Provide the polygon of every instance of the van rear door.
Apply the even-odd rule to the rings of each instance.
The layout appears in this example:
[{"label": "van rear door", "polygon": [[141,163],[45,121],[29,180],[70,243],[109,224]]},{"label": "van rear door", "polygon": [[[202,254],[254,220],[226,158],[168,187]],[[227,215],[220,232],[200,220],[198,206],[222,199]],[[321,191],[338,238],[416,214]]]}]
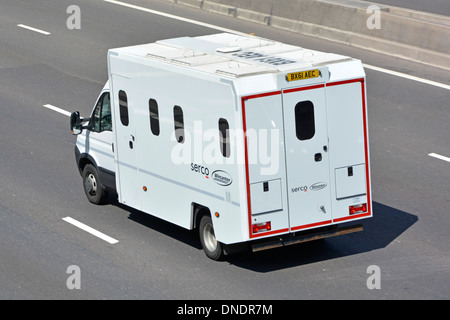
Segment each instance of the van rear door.
[{"label": "van rear door", "polygon": [[329,157],[332,192],[333,222],[342,222],[371,216],[369,157],[367,118],[367,113],[365,99],[365,82],[363,77],[354,79],[327,83],[326,88],[328,124],[328,129],[330,149]]},{"label": "van rear door", "polygon": [[277,91],[249,96],[242,98],[242,107],[246,145],[247,185],[247,196],[249,212],[249,234],[250,238],[286,233],[289,231],[288,213],[287,209],[285,173],[283,118],[282,113],[282,104],[281,91]]},{"label": "van rear door", "polygon": [[327,118],[325,88],[325,84],[317,84],[283,90],[283,112],[285,135],[285,146],[287,177],[287,192],[288,198],[290,231],[297,231],[330,224],[332,223],[332,215],[330,193],[330,172],[329,168]]}]

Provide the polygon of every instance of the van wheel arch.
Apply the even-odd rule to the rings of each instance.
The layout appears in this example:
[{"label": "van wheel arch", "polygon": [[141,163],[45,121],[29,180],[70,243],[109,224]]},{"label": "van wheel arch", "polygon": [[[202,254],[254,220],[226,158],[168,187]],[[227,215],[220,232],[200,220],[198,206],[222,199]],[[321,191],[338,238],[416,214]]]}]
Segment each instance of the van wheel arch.
[{"label": "van wheel arch", "polygon": [[196,203],[192,203],[192,222],[191,229],[198,229],[202,216],[207,215],[211,215],[211,213],[208,207]]},{"label": "van wheel arch", "polygon": [[84,169],[86,165],[90,164],[91,165],[98,171],[98,168],[96,163],[94,159],[89,154],[85,153],[81,155],[80,156],[78,163],[78,168],[81,176],[82,174]]},{"label": "van wheel arch", "polygon": [[224,254],[224,248],[223,244],[216,240],[214,230],[211,214],[208,208],[205,207],[198,209],[197,214],[195,218],[196,224],[198,231],[201,245],[207,257],[213,260],[217,261],[222,259]]}]

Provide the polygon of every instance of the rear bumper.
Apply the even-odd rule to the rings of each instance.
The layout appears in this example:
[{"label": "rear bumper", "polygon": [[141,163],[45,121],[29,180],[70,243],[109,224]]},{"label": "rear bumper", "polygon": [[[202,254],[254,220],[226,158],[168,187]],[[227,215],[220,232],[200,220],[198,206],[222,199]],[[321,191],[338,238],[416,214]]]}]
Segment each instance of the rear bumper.
[{"label": "rear bumper", "polygon": [[310,241],[332,237],[340,235],[348,234],[364,230],[361,224],[346,226],[341,227],[337,226],[325,227],[317,229],[308,230],[301,232],[291,233],[291,234],[278,237],[262,239],[251,243],[251,248],[254,253],[255,252],[280,247],[297,244]]}]

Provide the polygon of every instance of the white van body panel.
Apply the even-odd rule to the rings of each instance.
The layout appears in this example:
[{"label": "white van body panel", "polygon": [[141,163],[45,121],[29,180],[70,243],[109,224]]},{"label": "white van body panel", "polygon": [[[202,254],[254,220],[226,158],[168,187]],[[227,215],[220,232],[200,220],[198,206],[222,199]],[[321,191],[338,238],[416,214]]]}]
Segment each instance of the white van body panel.
[{"label": "white van body panel", "polygon": [[[187,37],[158,41],[154,43],[108,50],[109,87],[111,98],[113,131],[105,135],[105,146],[93,142],[94,136],[80,135],[77,142],[78,147],[114,173],[119,202],[188,229],[195,228],[195,206],[208,208],[213,219],[215,237],[222,243],[231,244],[290,234],[372,217],[365,75],[361,62],[349,57],[315,51],[252,36],[245,37],[224,33],[193,38]],[[114,144],[114,152],[106,155],[108,147]]]}]

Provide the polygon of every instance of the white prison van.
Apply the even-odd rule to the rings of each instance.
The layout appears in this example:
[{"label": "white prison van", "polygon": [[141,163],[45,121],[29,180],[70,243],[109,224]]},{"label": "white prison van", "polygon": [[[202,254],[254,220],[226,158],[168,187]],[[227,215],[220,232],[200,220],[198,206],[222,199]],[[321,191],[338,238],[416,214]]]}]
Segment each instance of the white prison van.
[{"label": "white prison van", "polygon": [[119,202],[188,229],[198,228],[203,249],[209,258],[218,259],[237,245],[244,244],[255,251],[363,230],[362,226],[351,222],[372,216],[368,130],[365,77],[361,61],[346,56],[320,52],[257,37],[222,33],[211,35],[170,39],[147,44],[108,50],[108,80],[89,118],[81,119],[78,111],[71,115],[71,132],[78,135],[75,148],[76,159],[87,197],[93,203],[100,203],[108,191],[117,192]]}]

